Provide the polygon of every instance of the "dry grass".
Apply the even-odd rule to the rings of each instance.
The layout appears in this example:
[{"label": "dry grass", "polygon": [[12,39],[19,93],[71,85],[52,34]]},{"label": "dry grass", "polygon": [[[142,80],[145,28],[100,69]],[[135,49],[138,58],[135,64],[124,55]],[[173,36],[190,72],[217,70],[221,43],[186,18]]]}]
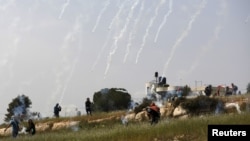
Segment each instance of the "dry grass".
[{"label": "dry grass", "polygon": [[[129,141],[127,140],[136,141],[174,141],[172,140],[179,141],[207,141],[207,126],[210,124],[250,124],[250,111],[245,111],[241,114],[226,114],[214,115],[214,114],[203,116],[198,116],[186,119],[181,119],[167,118],[163,119],[156,125],[150,125],[148,121],[137,123],[139,122],[129,122],[128,126],[124,126],[121,122],[120,117],[126,113],[126,111],[117,111],[119,112],[101,113],[96,113],[92,116],[82,116],[69,118],[49,119],[44,120],[40,121],[36,121],[36,123],[41,122],[55,122],[72,120],[73,121],[80,121],[79,127],[56,130],[53,131],[51,130],[44,132],[38,132],[35,136],[23,135],[19,135],[18,140],[21,141],[90,141]],[[237,99],[244,99],[250,95],[245,95],[246,97],[239,96],[225,97],[224,100],[231,101]],[[110,118],[111,117],[119,117],[110,119],[103,122],[95,123],[89,123],[89,121],[100,119]],[[0,137],[0,140],[4,140],[9,141],[13,139],[9,136],[5,137]]]}]

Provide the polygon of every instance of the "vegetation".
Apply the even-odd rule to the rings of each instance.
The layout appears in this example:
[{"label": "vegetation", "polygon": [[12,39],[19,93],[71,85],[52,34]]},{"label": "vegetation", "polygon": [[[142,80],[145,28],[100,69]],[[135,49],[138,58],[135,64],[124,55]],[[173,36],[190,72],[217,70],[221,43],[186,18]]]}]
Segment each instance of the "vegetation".
[{"label": "vegetation", "polygon": [[32,103],[28,96],[22,95],[18,95],[17,97],[13,99],[11,103],[9,103],[9,105],[7,109],[8,113],[4,115],[6,116],[4,120],[5,121],[9,121],[13,115],[18,116],[16,115],[26,116],[28,108],[30,108],[30,106]]},{"label": "vegetation", "polygon": [[[174,140],[183,141],[207,141],[207,131],[208,125],[213,124],[219,124],[223,125],[228,124],[237,124],[237,125],[250,123],[250,119],[249,104],[248,106],[248,110],[246,110],[240,114],[235,113],[225,114],[216,114],[212,113],[200,116],[193,116],[189,118],[185,119],[170,118],[168,117],[161,119],[159,123],[155,125],[151,125],[148,121],[139,122],[133,121],[129,121],[127,126],[123,125],[119,116],[120,117],[128,112],[124,110],[113,112],[96,112],[91,116],[82,116],[67,118],[52,118],[40,120],[35,121],[36,124],[41,123],[51,123],[67,121],[80,121],[79,126],[57,130],[48,130],[41,132],[37,132],[37,134],[33,136],[27,135],[19,135],[18,140],[21,141],[69,141],[67,140],[74,141],[90,140],[93,141],[128,141],[126,140],[139,141],[143,140],[146,141],[170,141]],[[218,100],[225,101],[231,101],[250,97],[249,93],[244,95],[224,97],[224,100],[218,98]],[[110,118],[111,117],[117,117],[119,118],[112,118],[112,120],[108,120],[100,122],[88,122],[93,120]],[[214,101],[205,97],[199,97],[196,99],[199,99],[204,102],[204,101],[213,103]],[[8,136],[0,136],[0,140],[11,141],[12,139],[10,135]],[[192,101],[197,104],[198,102],[194,100],[189,100]],[[2,125],[1,127],[6,127],[6,125]],[[26,125],[25,123],[22,124]]]},{"label": "vegetation", "polygon": [[183,92],[182,96],[186,96],[191,92],[191,88],[189,86],[185,85],[184,89],[183,87]]},{"label": "vegetation", "polygon": [[223,102],[224,101],[219,100],[221,99],[211,98],[207,96],[199,96],[196,98],[192,99],[183,101],[181,104],[181,105],[184,109],[188,110],[190,114],[197,115],[201,114],[200,113],[213,111],[217,110],[215,109],[220,107],[218,106],[221,102],[221,105],[224,105]]},{"label": "vegetation", "polygon": [[247,93],[250,93],[250,83],[248,83],[247,88]]},{"label": "vegetation", "polygon": [[125,89],[121,88],[112,88],[110,89],[104,89],[98,92],[94,93],[94,99],[93,97],[94,106],[94,110],[97,111],[101,111],[108,112],[116,110],[123,110],[128,109],[129,106],[131,101],[131,96]]},{"label": "vegetation", "polygon": [[[181,119],[183,120],[175,119],[162,119],[157,125],[151,126],[148,122],[138,123],[131,123],[127,126],[122,125],[119,120],[111,121],[107,123],[101,123],[94,125],[90,126],[85,123],[77,129],[72,128],[55,131],[43,132],[38,133],[34,136],[26,135],[20,135],[18,138],[19,141],[69,141],[67,140],[74,141],[90,140],[93,141],[125,141],[129,140],[136,141],[153,141],[151,140],[160,141],[171,141],[173,140],[186,141],[190,140],[195,141],[207,141],[207,128],[209,124],[250,124],[250,113],[244,113],[242,114],[237,114],[213,115],[201,117],[195,117],[188,119]],[[13,139],[9,136],[5,137],[1,137],[6,141],[9,141]],[[81,118],[86,118],[85,116]]]},{"label": "vegetation", "polygon": [[152,101],[152,100],[147,98],[143,98],[142,103],[134,108],[134,112],[137,113],[143,110],[143,108],[144,108],[150,105]]}]

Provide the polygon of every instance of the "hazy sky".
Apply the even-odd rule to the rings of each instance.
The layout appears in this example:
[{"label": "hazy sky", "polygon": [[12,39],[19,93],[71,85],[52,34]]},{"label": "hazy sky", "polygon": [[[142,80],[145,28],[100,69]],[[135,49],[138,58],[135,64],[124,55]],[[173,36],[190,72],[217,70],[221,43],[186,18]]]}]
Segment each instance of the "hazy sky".
[{"label": "hazy sky", "polygon": [[145,83],[154,79],[154,74],[157,70],[160,75],[167,77],[167,83],[171,85],[188,85],[193,88],[196,81],[200,81],[204,85],[211,84],[215,86],[222,84],[229,85],[234,82],[242,92],[246,92],[246,87],[250,80],[250,0],[145,0],[0,0],[0,115],[2,120],[9,103],[20,94],[24,94],[30,98],[32,102],[31,111],[39,111],[42,115],[51,116],[53,112],[53,106],[58,102],[64,107],[76,107],[84,113],[84,102],[88,96],[92,99],[94,93],[104,88],[126,88],[132,97],[137,100],[145,96]]}]

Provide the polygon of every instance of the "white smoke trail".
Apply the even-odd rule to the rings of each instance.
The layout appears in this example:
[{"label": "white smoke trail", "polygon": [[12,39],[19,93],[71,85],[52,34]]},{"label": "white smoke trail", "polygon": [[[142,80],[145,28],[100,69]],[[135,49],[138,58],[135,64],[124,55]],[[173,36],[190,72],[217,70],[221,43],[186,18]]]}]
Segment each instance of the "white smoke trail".
[{"label": "white smoke trail", "polygon": [[128,0],[124,0],[120,7],[119,8],[119,9],[115,16],[112,20],[108,28],[109,29],[111,29],[114,23],[120,15],[122,10],[123,10],[124,6],[127,1]]},{"label": "white smoke trail", "polygon": [[[192,64],[190,68],[186,71],[181,72],[182,77],[191,73],[195,70],[200,63],[201,58],[205,55],[215,42],[219,39],[219,35],[221,32],[221,31],[223,28],[221,24],[221,22],[220,20],[218,24],[215,28],[213,32],[213,35],[211,39],[203,46],[202,45],[202,49],[201,52],[197,53],[196,59],[195,60]],[[218,14],[221,17],[218,19],[222,20],[227,14],[227,5],[226,0],[224,0],[223,2],[222,0],[221,6],[220,4],[221,9]]]},{"label": "white smoke trail", "polygon": [[168,66],[171,61],[177,47],[182,41],[189,33],[190,29],[191,30],[193,22],[195,21],[197,17],[201,12],[201,10],[205,7],[206,3],[206,0],[203,0],[197,11],[195,13],[191,18],[189,22],[187,27],[181,35],[177,40],[173,46],[171,50],[170,55],[167,61],[164,66],[163,73],[162,77],[163,75],[164,77],[168,68]]},{"label": "white smoke trail", "polygon": [[109,40],[111,36],[111,32],[109,31],[107,38],[99,53],[98,54],[97,58],[92,66],[91,70],[92,72],[99,61],[101,56],[101,55],[108,44]]},{"label": "white smoke trail", "polygon": [[248,23],[250,18],[250,15],[246,18],[245,23]]},{"label": "white smoke trail", "polygon": [[[79,39],[79,43],[80,43],[76,52],[78,53],[72,62],[69,59],[68,55],[67,51],[68,52],[69,45],[72,41],[73,42],[75,41],[73,40],[81,28],[81,22],[80,24],[81,15],[77,17],[76,16],[76,21],[71,32],[70,32],[65,36],[63,44],[61,48],[63,57],[62,60],[62,68],[60,68],[60,71],[56,72],[56,86],[55,90],[48,101],[49,103],[49,105],[50,107],[53,101],[55,103],[55,99],[59,97],[60,95],[59,101],[57,103],[61,103],[64,97],[69,84],[70,79],[71,80],[74,70],[75,72],[75,67],[77,63],[77,61],[80,55],[79,54],[81,51],[81,37]],[[80,31],[80,36],[81,36],[81,32]],[[48,109],[47,111],[49,111]]]},{"label": "white smoke trail", "polygon": [[77,34],[75,33],[80,32],[79,39],[79,44],[77,52],[78,53],[74,59],[72,64],[74,65],[72,66],[68,76],[66,80],[65,85],[62,91],[61,97],[59,101],[59,103],[62,103],[62,101],[65,95],[65,93],[68,87],[70,81],[75,71],[75,68],[79,59],[82,48],[82,35],[81,24],[80,19],[81,21],[81,14],[80,17],[77,17],[75,26],[74,27],[74,34]]},{"label": "white smoke trail", "polygon": [[136,18],[132,29],[129,35],[128,43],[126,47],[126,53],[125,53],[123,62],[125,63],[127,59],[128,53],[129,55],[131,43],[134,38],[136,31],[135,33],[136,30],[135,29],[141,16],[142,12],[144,9],[144,2],[146,1],[143,1],[140,8],[140,11],[137,18]]},{"label": "white smoke trail", "polygon": [[167,22],[167,18],[169,17],[173,10],[172,11],[173,7],[173,0],[169,0],[169,9],[167,13],[165,14],[164,18],[157,31],[156,38],[155,36],[154,42],[158,42],[157,41],[159,34],[159,33],[163,27],[166,23]]},{"label": "white smoke trail", "polygon": [[101,18],[103,14],[106,10],[107,8],[110,4],[110,0],[108,0],[105,4],[103,8],[100,12],[97,18],[96,23],[93,28],[92,31],[93,32],[95,32],[96,29],[99,24]]},{"label": "white smoke trail", "polygon": [[110,67],[110,65],[112,61],[112,57],[116,52],[117,48],[118,50],[118,46],[117,44],[120,39],[124,37],[123,36],[127,29],[127,27],[133,14],[134,7],[139,3],[137,2],[132,6],[131,10],[126,19],[126,21],[118,36],[116,37],[114,37],[114,42],[112,46],[113,46],[113,50],[111,50],[111,52],[109,54],[107,61],[107,65],[104,75],[105,73],[105,77],[103,78],[105,78]]},{"label": "white smoke trail", "polygon": [[61,9],[62,9],[60,14],[58,18],[59,19],[61,19],[63,15],[65,10],[69,4],[70,2],[70,0],[65,0],[67,1],[63,4]]},{"label": "white smoke trail", "polygon": [[158,15],[158,11],[161,5],[165,3],[165,0],[161,0],[161,1],[158,5],[155,10],[154,15],[150,20],[150,21],[146,29],[145,33],[143,37],[142,43],[137,53],[136,59],[135,63],[137,64],[141,53],[145,45],[146,40],[148,35],[149,35],[149,31],[153,24],[155,20],[155,19]]},{"label": "white smoke trail", "polygon": [[69,83],[69,82],[71,79],[75,70],[75,67],[77,63],[78,59],[78,57],[74,59],[76,60],[73,61],[73,65],[66,80],[65,85],[62,90],[61,99],[60,97],[59,103],[62,103],[63,99],[64,99],[65,93],[68,87]]}]

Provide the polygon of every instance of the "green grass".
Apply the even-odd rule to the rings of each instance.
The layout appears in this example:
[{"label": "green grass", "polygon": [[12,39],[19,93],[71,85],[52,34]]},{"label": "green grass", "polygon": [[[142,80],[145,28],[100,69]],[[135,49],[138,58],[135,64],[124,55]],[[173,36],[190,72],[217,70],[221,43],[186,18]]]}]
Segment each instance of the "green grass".
[{"label": "green grass", "polygon": [[[117,120],[104,123],[99,123],[99,125],[93,126],[90,128],[87,124],[86,126],[82,125],[77,131],[70,128],[56,131],[42,132],[38,133],[34,136],[24,135],[20,135],[17,140],[22,141],[129,141],[127,140],[136,141],[171,141],[177,139],[180,141],[207,141],[207,126],[210,124],[250,124],[250,114],[248,111],[247,113],[237,114],[211,115],[200,117],[196,117],[185,119],[162,119],[158,124],[154,125],[150,125],[149,122],[144,122],[140,123],[136,122],[130,122],[128,126],[124,126]],[[0,137],[1,140],[11,141],[13,139],[9,136],[5,137]]]},{"label": "green grass", "polygon": [[[118,112],[100,113],[94,113],[93,116],[83,116],[67,118],[50,118],[38,121],[35,121],[35,123],[51,123],[65,121],[80,121],[79,127],[57,130],[50,130],[43,132],[37,132],[37,134],[33,136],[27,135],[19,135],[17,139],[19,141],[129,141],[171,141],[175,140],[182,141],[207,141],[207,128],[209,124],[246,124],[250,125],[250,111],[245,111],[240,114],[235,113],[215,115],[213,114],[208,115],[196,116],[189,118],[185,119],[181,119],[169,118],[161,119],[159,123],[155,125],[150,125],[149,121],[139,122],[129,122],[128,126],[125,126],[121,123],[120,116],[126,114],[126,111],[116,111]],[[88,121],[105,118],[114,117],[118,117],[118,118],[98,123],[88,123]],[[9,135],[2,137],[0,135],[0,140],[10,141],[14,139]],[[240,96],[235,97],[226,97],[226,101],[232,101],[238,98],[243,98]],[[249,98],[249,94],[244,96]],[[6,127],[5,124],[0,126]]]}]

